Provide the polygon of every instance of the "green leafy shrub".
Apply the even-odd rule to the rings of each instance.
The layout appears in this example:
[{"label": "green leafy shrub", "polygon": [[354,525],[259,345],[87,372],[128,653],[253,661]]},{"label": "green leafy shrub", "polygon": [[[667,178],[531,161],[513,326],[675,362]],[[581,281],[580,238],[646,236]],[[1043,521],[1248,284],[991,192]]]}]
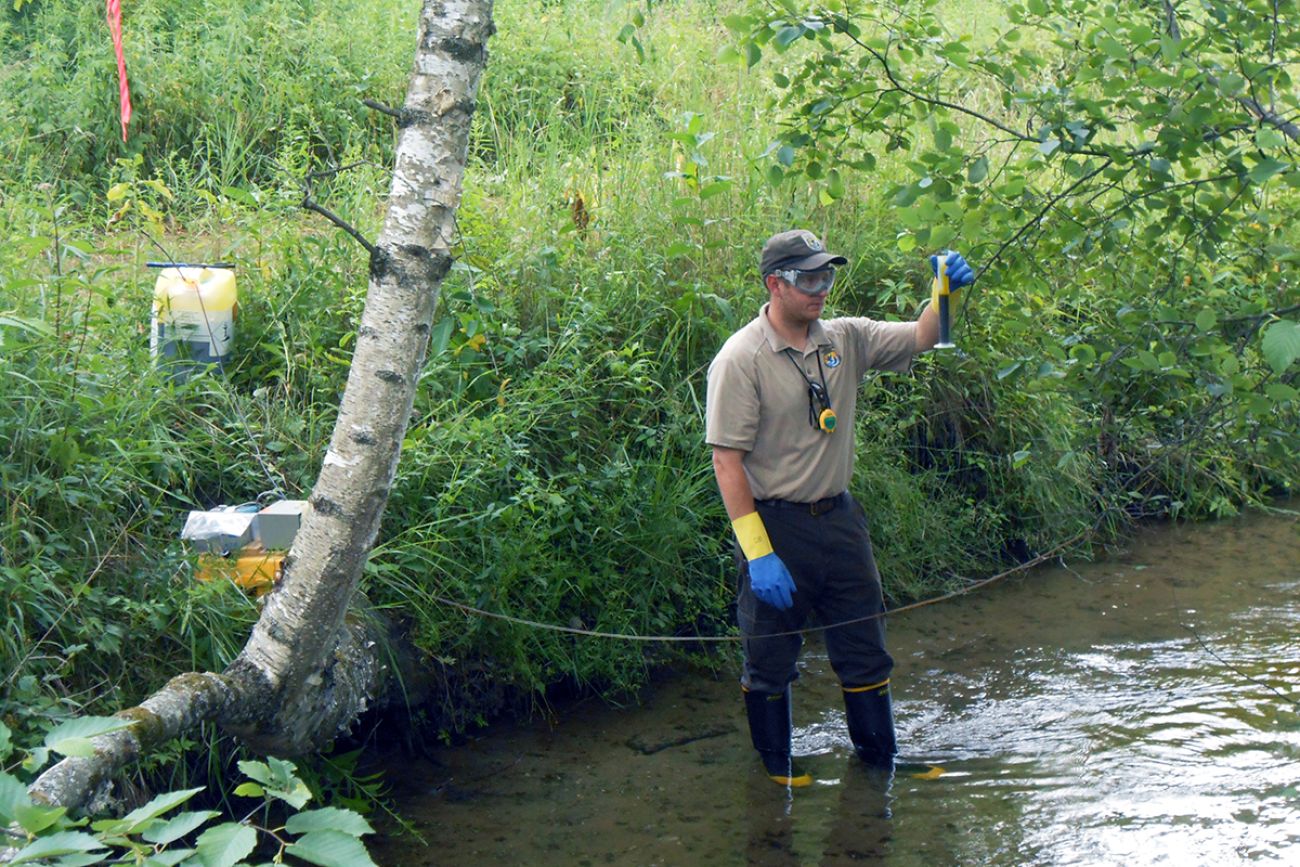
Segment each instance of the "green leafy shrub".
[{"label": "green leafy shrub", "polygon": [[161,794],[118,818],[71,818],[66,809],[33,802],[21,777],[39,772],[54,754],[85,757],[93,754],[92,738],[131,726],[131,722],[118,718],[89,716],[66,722],[47,733],[43,745],[32,750],[13,768],[9,764],[16,754],[9,729],[0,722],[0,852],[6,852],[6,864],[53,863],[68,867],[114,863],[131,863],[154,867],[190,866],[232,867],[255,855],[267,859],[264,863],[282,863],[286,856],[323,867],[361,867],[374,864],[360,838],[374,832],[363,816],[351,809],[328,806],[304,811],[313,796],[290,761],[273,758],[238,763],[246,781],[234,788],[234,795],[255,802],[241,817],[210,824],[223,815],[215,810],[176,811],[204,790],[198,787]]}]

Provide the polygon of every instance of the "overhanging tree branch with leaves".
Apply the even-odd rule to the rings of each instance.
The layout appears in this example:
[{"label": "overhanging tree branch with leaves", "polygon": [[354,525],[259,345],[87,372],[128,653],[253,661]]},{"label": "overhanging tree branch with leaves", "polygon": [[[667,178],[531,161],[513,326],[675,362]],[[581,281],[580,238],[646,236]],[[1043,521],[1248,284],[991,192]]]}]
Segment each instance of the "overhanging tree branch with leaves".
[{"label": "overhanging tree branch with leaves", "polygon": [[[1161,381],[1194,379],[1201,387],[1196,405],[1181,408],[1192,418],[1203,409],[1221,422],[1196,428],[1242,448],[1280,448],[1297,406],[1295,363],[1300,354],[1293,269],[1300,258],[1292,229],[1300,184],[1293,151],[1300,108],[1292,81],[1300,49],[1295,9],[1266,2],[1121,2],[1100,6],[1080,0],[1030,0],[1007,8],[1010,26],[978,43],[964,32],[967,22],[943,20],[937,3],[787,3],[761,3],[725,21],[737,40],[729,54],[753,67],[766,59],[777,91],[771,102],[788,124],[767,175],[773,184],[810,179],[827,207],[845,195],[850,178],[891,204],[901,253],[959,245],[985,273],[980,300],[968,306],[969,349],[1007,376],[1070,378],[1100,420],[1117,404],[1160,415]],[[1021,343],[999,348],[999,330],[1010,324],[1037,334],[1032,352]],[[882,154],[902,155],[906,173],[881,177]],[[1195,331],[1170,326],[1194,320]]]}]

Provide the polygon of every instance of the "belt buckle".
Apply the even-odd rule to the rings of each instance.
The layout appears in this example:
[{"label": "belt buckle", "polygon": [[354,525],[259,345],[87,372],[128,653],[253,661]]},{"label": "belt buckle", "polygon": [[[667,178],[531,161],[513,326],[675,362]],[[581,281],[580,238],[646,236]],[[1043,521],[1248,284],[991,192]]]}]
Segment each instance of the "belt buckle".
[{"label": "belt buckle", "polygon": [[835,504],[834,498],[825,498],[810,504],[810,514],[815,517],[828,512],[834,508]]}]

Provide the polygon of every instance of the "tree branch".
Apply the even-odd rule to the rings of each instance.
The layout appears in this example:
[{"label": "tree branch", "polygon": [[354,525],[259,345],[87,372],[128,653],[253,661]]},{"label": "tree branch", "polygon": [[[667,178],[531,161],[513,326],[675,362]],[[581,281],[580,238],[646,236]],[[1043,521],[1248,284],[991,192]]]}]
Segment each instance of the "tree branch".
[{"label": "tree branch", "polygon": [[976,277],[988,270],[995,262],[999,261],[1006,250],[1033,227],[1038,224],[1060,201],[1069,196],[1079,187],[1099,174],[1111,165],[1112,161],[1107,159],[1093,171],[1079,178],[1065,190],[1052,197],[1040,211],[1018,229],[1010,238],[1003,242],[995,252],[978,271]]},{"label": "tree branch", "polygon": [[361,101],[364,105],[376,111],[391,116],[400,121],[404,118],[401,111],[390,107],[373,99],[367,98]]},{"label": "tree branch", "polygon": [[[1252,97],[1234,97],[1235,101],[1260,121],[1279,130],[1293,141],[1300,141],[1300,127],[1274,112]],[[1166,19],[1167,32],[1173,39],[1181,41],[1181,30],[1178,22],[1176,9],[1171,0],[1162,0]],[[1207,71],[1202,71],[1210,85],[1218,88],[1220,84],[1218,77]]]},{"label": "tree branch", "polygon": [[366,249],[372,260],[378,256],[378,250],[360,231],[344,220],[317,203],[309,195],[305,195],[300,206],[305,209],[322,215],[355,239]]},{"label": "tree branch", "polygon": [[236,681],[223,675],[208,672],[183,674],[173,678],[161,689],[138,706],[118,713],[118,717],[133,720],[134,726],[93,738],[94,754],[88,757],[70,757],[64,759],[40,775],[27,790],[35,802],[76,808],[84,807],[118,768],[137,759],[144,750],[158,746],[204,722],[215,720],[226,710],[239,701],[243,691]]}]

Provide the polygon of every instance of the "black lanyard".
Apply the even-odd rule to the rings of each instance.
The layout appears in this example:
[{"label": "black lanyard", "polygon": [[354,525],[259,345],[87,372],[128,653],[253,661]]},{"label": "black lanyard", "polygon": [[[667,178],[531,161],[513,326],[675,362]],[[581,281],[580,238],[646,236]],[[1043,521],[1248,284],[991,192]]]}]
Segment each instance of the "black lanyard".
[{"label": "black lanyard", "polygon": [[833,433],[836,423],[836,415],[833,410],[828,388],[826,384],[819,347],[816,351],[820,383],[808,377],[800,364],[794,357],[791,350],[788,348],[783,351],[807,385],[809,398],[809,422],[812,427],[827,433]]}]

